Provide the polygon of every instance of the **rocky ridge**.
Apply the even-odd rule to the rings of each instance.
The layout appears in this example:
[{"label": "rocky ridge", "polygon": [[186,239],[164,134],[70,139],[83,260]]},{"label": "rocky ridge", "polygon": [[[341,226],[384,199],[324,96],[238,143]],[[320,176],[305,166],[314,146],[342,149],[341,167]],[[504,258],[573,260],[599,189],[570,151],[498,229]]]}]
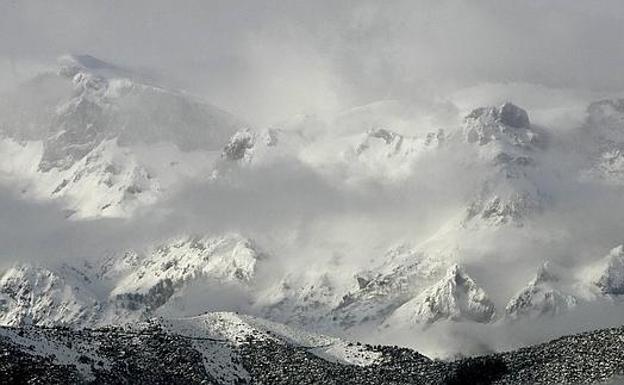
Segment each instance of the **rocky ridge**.
[{"label": "rocky ridge", "polygon": [[587,384],[602,383],[624,373],[624,362],[620,353],[624,343],[624,328],[606,329],[564,337],[556,340],[510,352],[450,361],[432,360],[409,349],[389,346],[375,346],[344,342],[340,351],[355,356],[371,357],[358,363],[347,362],[334,355],[319,354],[319,349],[329,351],[339,340],[318,336],[298,336],[293,329],[289,339],[276,323],[262,326],[262,321],[222,313],[198,317],[204,329],[195,324],[192,329],[173,327],[178,321],[153,320],[139,325],[119,328],[73,330],[61,328],[0,328],[0,370],[3,374],[0,383],[25,384],[113,384],[129,382],[139,384],[284,384],[430,384],[504,384],[508,385],[535,384]]}]

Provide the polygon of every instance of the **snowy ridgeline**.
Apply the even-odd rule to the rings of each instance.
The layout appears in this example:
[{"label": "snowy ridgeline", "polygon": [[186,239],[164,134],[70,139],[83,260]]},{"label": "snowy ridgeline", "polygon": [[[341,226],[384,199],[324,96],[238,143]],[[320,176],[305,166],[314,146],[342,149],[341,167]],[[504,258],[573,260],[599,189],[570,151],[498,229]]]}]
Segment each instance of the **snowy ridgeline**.
[{"label": "snowy ridgeline", "polygon": [[[85,56],[62,57],[58,69],[33,78],[0,106],[0,181],[26,201],[54,202],[64,209],[68,221],[92,220],[104,217],[133,219],[193,186],[248,186],[237,177],[264,180],[265,173],[284,164],[300,166],[294,172],[308,173],[329,186],[340,186],[341,202],[357,202],[366,191],[390,191],[392,197],[404,194],[404,186],[434,186],[432,194],[461,189],[448,209],[438,210],[423,236],[377,252],[374,261],[356,264],[310,263],[309,269],[279,270],[283,256],[263,251],[279,252],[279,248],[254,242],[244,234],[184,234],[156,242],[140,250],[118,250],[107,255],[69,263],[22,263],[3,271],[0,280],[0,323],[7,325],[46,325],[101,326],[129,320],[140,321],[156,315],[191,315],[215,308],[239,309],[272,320],[313,329],[343,333],[397,329],[420,330],[440,323],[495,324],[560,315],[592,302],[617,307],[624,292],[624,258],[620,239],[611,239],[591,250],[601,250],[584,259],[573,255],[570,262],[533,257],[529,246],[573,241],[560,235],[570,223],[540,228],[540,218],[565,214],[569,188],[605,192],[605,199],[620,194],[624,181],[624,101],[614,100],[599,101],[588,106],[586,121],[581,127],[571,127],[565,140],[550,129],[533,124],[525,110],[511,103],[474,109],[456,127],[410,126],[410,122],[389,116],[400,107],[396,101],[377,102],[324,119],[304,115],[263,130],[250,127],[235,117],[189,95],[162,86],[131,71]],[[514,268],[519,254],[534,274],[521,282],[509,280],[500,291],[487,274],[490,265],[502,271]],[[429,219],[406,207],[402,208],[409,226]],[[423,208],[437,196],[417,195]],[[342,234],[341,218],[327,227]],[[600,229],[601,218],[587,217]],[[562,160],[562,153],[576,155]]]},{"label": "snowy ridgeline", "polygon": [[[460,265],[422,256],[409,249],[390,250],[383,265],[357,273],[346,287],[339,287],[327,272],[286,276],[282,279],[262,279],[273,264],[273,257],[265,252],[253,241],[236,234],[215,237],[180,236],[141,251],[129,250],[104,257],[98,263],[90,262],[55,264],[18,264],[7,270],[0,279],[0,324],[16,326],[30,325],[91,327],[143,320],[156,315],[168,316],[193,315],[216,306],[241,306],[245,312],[301,327],[342,334],[346,331],[367,328],[386,330],[413,328],[421,329],[440,322],[495,324],[510,323],[520,319],[546,318],[569,312],[581,303],[601,303],[609,307],[616,307],[624,290],[624,253],[621,246],[577,274],[553,264],[543,264],[529,283],[508,301],[505,308],[498,308],[483,288]],[[221,297],[230,299],[228,305]]]}]

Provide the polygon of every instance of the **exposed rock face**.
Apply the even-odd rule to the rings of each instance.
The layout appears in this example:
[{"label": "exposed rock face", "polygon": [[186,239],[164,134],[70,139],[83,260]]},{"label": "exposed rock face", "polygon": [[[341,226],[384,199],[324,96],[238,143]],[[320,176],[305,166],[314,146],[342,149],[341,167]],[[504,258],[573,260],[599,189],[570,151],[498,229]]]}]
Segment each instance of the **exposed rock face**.
[{"label": "exposed rock face", "polygon": [[428,324],[444,319],[456,321],[490,322],[495,316],[495,307],[488,297],[483,289],[456,264],[450,267],[444,277],[438,282],[414,298],[403,305],[394,312],[391,319],[409,318],[413,323]]},{"label": "exposed rock face", "polygon": [[64,264],[57,269],[51,269],[40,265],[22,264],[10,268],[0,279],[0,324],[17,326],[34,324],[48,326],[78,323],[88,323],[94,321],[102,307],[97,298],[90,289],[90,278],[79,271]]},{"label": "exposed rock face", "polygon": [[511,127],[520,128],[526,128],[530,127],[530,123],[528,115],[526,111],[519,107],[511,103],[505,103],[499,108],[498,112],[499,118],[501,123],[505,124]]},{"label": "exposed rock face", "polygon": [[486,223],[494,225],[500,225],[508,223],[520,223],[529,214],[537,212],[541,209],[541,205],[526,192],[524,193],[512,193],[509,198],[503,201],[499,196],[494,196],[488,201],[484,202],[480,200],[474,201],[467,211],[465,219],[466,223],[476,218]]},{"label": "exposed rock face", "polygon": [[620,245],[610,251],[603,261],[604,265],[600,271],[597,279],[595,282],[596,286],[600,289],[602,293],[610,295],[620,295],[624,294],[624,246]]},{"label": "exposed rock face", "polygon": [[[355,288],[343,296],[339,303],[331,312],[330,317],[342,326],[346,328],[369,322],[376,323],[381,323],[393,316],[393,312],[444,277],[448,268],[448,263],[434,257],[430,258],[417,250],[401,245],[388,251],[381,265],[360,274],[367,281],[365,286]],[[407,321],[406,325],[411,325],[409,318],[399,322]]]},{"label": "exposed rock face", "polygon": [[232,161],[236,161],[251,157],[250,153],[254,146],[255,142],[255,135],[249,130],[242,130],[244,131],[239,131],[233,135],[225,146],[223,152],[222,156],[226,159]]},{"label": "exposed rock face", "polygon": [[528,146],[537,143],[538,136],[531,128],[530,122],[526,111],[510,103],[506,103],[499,107],[483,107],[473,110],[470,114],[466,116],[464,123],[464,131],[466,140],[470,143],[477,143],[480,145],[485,145],[493,141],[504,141],[510,144],[520,146]]},{"label": "exposed rock face", "polygon": [[536,153],[542,150],[543,134],[535,130],[531,125],[526,111],[510,103],[497,107],[484,107],[473,110],[464,120],[463,133],[467,142],[477,144],[478,156],[490,164],[490,168],[475,199],[469,205],[462,223],[465,227],[494,226],[509,224],[522,225],[528,217],[541,211],[545,205],[547,197],[535,182],[540,167],[535,158]]},{"label": "exposed rock face", "polygon": [[624,135],[621,131],[624,126],[624,99],[605,99],[590,104],[587,110],[588,114],[586,125],[589,130],[593,128],[599,130],[606,129],[614,131],[613,135],[620,131],[620,135]]},{"label": "exposed rock face", "polygon": [[573,295],[563,292],[559,287],[560,277],[552,271],[550,263],[546,263],[539,268],[534,280],[530,281],[527,287],[523,289],[510,300],[506,307],[507,316],[513,319],[524,317],[535,318],[543,316],[551,316],[565,312],[577,305],[577,300]]},{"label": "exposed rock face", "polygon": [[[152,248],[145,252],[128,251],[105,259],[98,265],[85,264],[72,266],[62,265],[56,268],[30,264],[17,265],[5,272],[0,279],[0,325],[20,325],[31,324],[49,326],[53,325],[94,326],[143,319],[150,314],[157,314],[167,306],[175,306],[179,294],[190,288],[201,290],[216,285],[242,292],[248,291],[254,279],[258,264],[266,257],[252,241],[237,234],[228,234],[214,237],[186,236],[173,239]],[[186,298],[182,300],[209,301],[209,298]]]},{"label": "exposed rock face", "polygon": [[214,107],[197,102],[180,93],[155,86],[126,70],[86,55],[61,57],[59,73],[71,81],[74,88],[73,98],[57,108],[57,113],[49,129],[49,134],[44,143],[44,152],[40,166],[41,171],[48,171],[54,168],[66,169],[85,156],[104,140],[117,138],[121,146],[139,143],[173,142],[183,151],[202,149],[218,150],[240,124],[230,115]]},{"label": "exposed rock face", "polygon": [[[59,73],[44,73],[21,86],[15,93],[0,101],[0,134],[2,141],[10,141],[33,152],[18,165],[21,172],[11,176],[28,187],[29,198],[42,199],[59,199],[73,219],[131,216],[136,208],[155,203],[171,186],[184,180],[184,176],[206,175],[206,168],[213,169],[212,159],[216,157],[231,136],[244,125],[230,114],[181,92],[163,87],[130,71],[86,55],[68,55],[59,59]],[[12,162],[7,156],[1,162]]]},{"label": "exposed rock face", "polygon": [[583,135],[581,139],[583,146],[589,147],[589,160],[590,166],[582,174],[583,179],[593,180],[615,185],[624,185],[624,99],[608,99],[592,103],[587,110],[587,118],[583,127]]}]

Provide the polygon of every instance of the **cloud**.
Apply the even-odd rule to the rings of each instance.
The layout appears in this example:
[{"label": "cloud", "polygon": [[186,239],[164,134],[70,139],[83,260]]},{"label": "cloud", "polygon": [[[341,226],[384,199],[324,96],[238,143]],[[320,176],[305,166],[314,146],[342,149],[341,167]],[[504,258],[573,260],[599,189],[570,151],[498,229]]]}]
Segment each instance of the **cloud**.
[{"label": "cloud", "polygon": [[607,92],[620,91],[624,84],[614,76],[624,58],[622,3],[615,0],[602,1],[599,5],[578,1],[478,1],[469,3],[453,0],[434,2],[395,1],[390,4],[368,1],[263,2],[186,0],[182,4],[165,1],[102,2],[66,0],[52,2],[32,1],[5,1],[0,4],[0,53],[6,73],[19,73],[28,61],[49,61],[63,52],[84,52],[122,64],[154,69],[182,86],[260,125],[304,111],[345,108],[381,99],[415,99],[445,97],[456,90],[485,83],[528,83],[550,88],[565,88]]},{"label": "cloud", "polygon": [[[495,295],[498,308],[532,276],[537,265],[545,260],[571,265],[594,261],[620,242],[624,229],[620,215],[624,200],[618,187],[578,181],[578,169],[588,161],[575,151],[588,101],[622,93],[624,78],[619,75],[624,58],[624,2],[605,0],[598,4],[571,0],[536,1],[484,0],[401,1],[386,2],[368,1],[181,1],[142,0],[130,1],[0,1],[0,92],[46,66],[64,52],[86,53],[147,73],[165,83],[189,91],[248,120],[259,128],[301,113],[328,117],[342,110],[341,117],[319,131],[331,139],[363,130],[358,119],[348,120],[368,107],[366,118],[389,115],[378,124],[394,128],[395,122],[405,134],[421,134],[431,129],[456,127],[461,116],[474,107],[511,100],[528,109],[533,122],[546,128],[551,138],[547,155],[538,156],[542,173],[540,185],[554,199],[548,210],[531,224],[533,233],[527,236],[521,228],[473,240],[464,258],[472,275]],[[42,261],[96,257],[106,251],[135,247],[181,233],[220,233],[234,230],[257,240],[272,256],[276,274],[340,260],[345,271],[369,267],[371,259],[381,257],[388,247],[405,240],[415,245],[431,236],[450,218],[463,211],[484,173],[462,167],[475,154],[440,150],[435,157],[424,157],[413,165],[407,178],[393,184],[357,177],[358,165],[347,163],[318,165],[309,159],[289,158],[256,167],[233,168],[223,181],[192,180],[177,193],[127,219],[67,221],[60,203],[28,202],[11,189],[0,187],[0,265],[23,259]],[[463,324],[450,327],[458,348],[469,351],[531,342],[532,327],[488,329]],[[597,313],[581,309],[564,329],[559,321],[543,321],[545,338],[556,332],[574,330]],[[443,345],[448,328],[416,336],[415,343]],[[222,293],[214,306],[248,301],[242,293]],[[596,327],[614,323],[622,314],[609,313],[594,319]],[[380,100],[394,101],[356,108]],[[513,278],[499,272],[515,271]],[[330,158],[327,151],[316,158]]]}]

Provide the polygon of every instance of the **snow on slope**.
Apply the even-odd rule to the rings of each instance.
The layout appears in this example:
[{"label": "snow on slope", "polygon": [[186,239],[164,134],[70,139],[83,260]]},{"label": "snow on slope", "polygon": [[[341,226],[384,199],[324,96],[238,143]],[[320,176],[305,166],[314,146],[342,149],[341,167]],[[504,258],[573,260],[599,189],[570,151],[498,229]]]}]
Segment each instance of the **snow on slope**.
[{"label": "snow on slope", "polygon": [[600,289],[602,293],[610,295],[620,295],[624,294],[624,245],[619,245],[610,251],[607,256],[597,263],[597,274],[594,280],[595,285]]},{"label": "snow on slope", "polygon": [[475,109],[464,119],[463,134],[467,142],[478,146],[478,152],[482,161],[490,164],[491,170],[476,198],[469,206],[464,222],[465,226],[474,225],[474,222],[495,225],[511,222],[522,223],[526,216],[539,211],[543,206],[545,198],[538,185],[535,184],[536,153],[540,151],[545,140],[541,134],[531,126],[527,112],[511,103],[506,103],[501,106]]},{"label": "snow on slope", "polygon": [[[13,165],[2,170],[9,177],[27,188],[30,197],[40,199],[58,198],[64,201],[74,218],[113,217],[130,216],[135,208],[153,203],[164,193],[183,183],[186,177],[197,177],[209,173],[229,137],[245,125],[231,115],[180,92],[161,87],[133,72],[86,55],[71,55],[60,58],[58,74],[42,74],[23,86],[2,105],[3,113],[0,117],[0,132],[2,136],[2,147],[15,150],[0,152],[1,162]],[[12,159],[10,154],[26,150],[31,154],[28,159]],[[27,97],[35,94],[52,94],[47,98]]]},{"label": "snow on slope", "polygon": [[402,325],[409,324],[430,324],[442,319],[448,319],[454,321],[470,321],[486,323],[494,319],[495,313],[495,307],[483,290],[456,263],[447,270],[446,274],[441,280],[425,290],[413,299],[407,302],[393,312],[392,316],[385,323],[390,324],[397,322]]},{"label": "snow on slope", "polygon": [[589,148],[588,160],[589,166],[582,173],[581,178],[585,180],[600,181],[607,184],[616,185],[624,185],[624,99],[617,99],[613,100],[603,100],[592,103],[587,110],[587,117],[580,139],[582,145]]},{"label": "snow on slope", "polygon": [[353,327],[367,323],[380,324],[398,308],[420,293],[443,276],[448,264],[443,260],[427,256],[418,252],[413,249],[400,246],[389,251],[380,265],[368,271],[361,272],[358,276],[359,287],[345,295],[339,305],[331,311],[332,318],[337,320],[342,327]]},{"label": "snow on slope", "polygon": [[171,299],[174,294],[193,282],[210,281],[220,283],[247,285],[253,280],[256,270],[256,264],[264,258],[253,242],[236,234],[228,234],[221,237],[208,237],[186,236],[170,240],[164,244],[154,247],[147,256],[141,257],[127,273],[123,278],[119,280],[110,295],[115,298],[126,301],[138,301],[145,304],[150,308],[158,308]]},{"label": "snow on slope", "polygon": [[510,300],[506,307],[506,316],[511,319],[515,319],[527,317],[531,319],[553,316],[570,311],[580,304],[588,302],[612,304],[620,304],[623,299],[624,267],[624,247],[621,245],[614,248],[604,257],[591,262],[586,266],[579,268],[566,268],[547,262],[539,267],[534,278]]},{"label": "snow on slope", "polygon": [[554,272],[552,264],[546,263],[539,267],[535,277],[530,281],[528,285],[524,288],[511,299],[506,307],[507,316],[513,319],[524,317],[535,318],[546,316],[553,316],[567,311],[575,307],[578,300],[574,295],[570,294],[571,288],[569,287],[570,283],[566,281],[567,275]]},{"label": "snow on slope", "polygon": [[[250,240],[234,233],[221,236],[205,237],[191,236],[179,237],[140,252],[130,250],[106,258],[98,265],[87,263],[63,264],[57,267],[40,264],[18,264],[4,272],[0,280],[0,323],[4,325],[22,325],[26,324],[87,326],[102,325],[132,320],[140,320],[152,314],[167,313],[167,308],[184,299],[188,287],[194,287],[196,296],[203,292],[202,299],[192,299],[201,303],[203,309],[219,298],[210,298],[210,284],[228,287],[243,291],[250,291],[258,265],[265,257]],[[184,311],[193,313],[198,311],[192,307]]]},{"label": "snow on slope", "polygon": [[4,273],[0,279],[0,325],[14,325],[35,324],[48,326],[53,325],[73,324],[82,323],[87,324],[94,321],[102,310],[102,306],[90,288],[90,278],[78,270],[67,265],[62,265],[56,269],[39,265],[24,264],[14,266]]},{"label": "snow on slope", "polygon": [[[542,163],[549,148],[546,132],[532,124],[526,111],[512,104],[474,109],[459,127],[412,127],[412,117],[394,120],[375,115],[391,106],[382,104],[353,110],[327,121],[307,115],[262,131],[247,130],[229,115],[180,93],[162,88],[125,69],[88,57],[67,57],[61,60],[60,75],[46,74],[27,85],[34,89],[58,88],[52,95],[36,101],[46,107],[28,123],[15,118],[1,127],[6,137],[0,141],[0,170],[3,181],[17,185],[27,197],[61,199],[74,218],[131,216],[136,208],[151,204],[179,187],[186,178],[221,177],[232,167],[270,167],[273,161],[298,161],[338,186],[358,187],[369,182],[395,186],[410,182],[429,184],[422,176],[423,160],[442,163],[441,154],[458,153],[456,168],[480,177],[452,216],[414,247],[400,247],[389,251],[378,265],[353,271],[349,282],[340,282],[329,268],[303,277],[295,273],[281,278],[268,290],[255,292],[249,298],[258,314],[297,325],[318,328],[352,328],[397,323],[427,324],[439,319],[489,321],[494,313],[480,284],[461,272],[447,276],[455,264],[486,253],[488,245],[504,257],[505,253],[495,241],[505,231],[504,237],[533,240],[549,234],[534,233],[533,220],[552,206],[547,184],[557,180]],[[104,290],[79,290],[84,299],[74,292],[78,285],[57,275],[50,289],[43,289],[42,302],[7,300],[13,318],[22,322],[30,317],[27,307],[31,306],[37,320],[46,302],[64,309],[66,315],[49,317],[56,322],[70,322],[91,317],[110,323],[126,317],[142,318],[148,310],[163,309],[197,293],[186,288],[211,284],[241,287],[248,292],[261,254],[243,238],[213,237],[197,239],[186,235],[152,251],[121,253],[94,275]],[[569,310],[574,299],[594,295],[596,290],[615,296],[620,295],[620,257],[612,256],[604,265],[592,283],[565,284],[541,273],[508,304],[510,318]],[[586,129],[591,140],[590,163],[586,174],[618,184],[621,162],[623,108],[621,101],[604,101],[591,105]],[[106,303],[104,316],[81,315],[83,303]],[[46,279],[32,278],[48,267],[28,267],[22,280],[46,287]],[[348,129],[331,131],[335,124],[344,124]],[[6,291],[18,286],[14,277]]]},{"label": "snow on slope", "polygon": [[381,354],[377,352],[371,352],[361,347],[338,338],[311,333],[257,317],[227,312],[215,312],[193,317],[178,319],[170,319],[160,318],[154,321],[169,332],[176,334],[195,338],[204,337],[230,341],[238,344],[245,341],[248,336],[258,339],[269,339],[280,343],[307,348],[311,352],[323,358],[337,362],[364,366],[372,364]]},{"label": "snow on slope", "polygon": [[[381,358],[381,354],[366,347],[336,338],[306,332],[258,318],[225,312],[218,312],[187,318],[155,318],[142,322],[101,329],[75,330],[32,328],[0,328],[0,340],[34,355],[52,359],[59,364],[76,365],[77,372],[87,380],[93,379],[94,370],[124,370],[126,365],[147,365],[146,371],[155,363],[148,361],[153,355],[171,360],[174,353],[182,355],[198,353],[198,356],[178,357],[185,360],[198,359],[199,365],[203,363],[206,373],[221,384],[240,385],[241,380],[250,381],[242,363],[245,350],[243,344],[248,338],[273,342],[297,350],[305,350],[322,358],[337,363],[362,366],[369,366]],[[121,369],[118,361],[124,362]],[[140,358],[144,351],[146,357]],[[167,364],[175,365],[173,361]]]},{"label": "snow on slope", "polygon": [[77,370],[83,375],[86,380],[94,380],[91,362],[99,362],[102,368],[110,369],[110,361],[94,352],[94,347],[90,341],[73,338],[69,335],[63,336],[62,334],[53,338],[48,337],[44,330],[37,330],[18,328],[0,328],[0,338],[9,340],[13,344],[20,346],[25,347],[29,353],[43,357],[53,357],[59,364],[70,365],[75,365]]}]

